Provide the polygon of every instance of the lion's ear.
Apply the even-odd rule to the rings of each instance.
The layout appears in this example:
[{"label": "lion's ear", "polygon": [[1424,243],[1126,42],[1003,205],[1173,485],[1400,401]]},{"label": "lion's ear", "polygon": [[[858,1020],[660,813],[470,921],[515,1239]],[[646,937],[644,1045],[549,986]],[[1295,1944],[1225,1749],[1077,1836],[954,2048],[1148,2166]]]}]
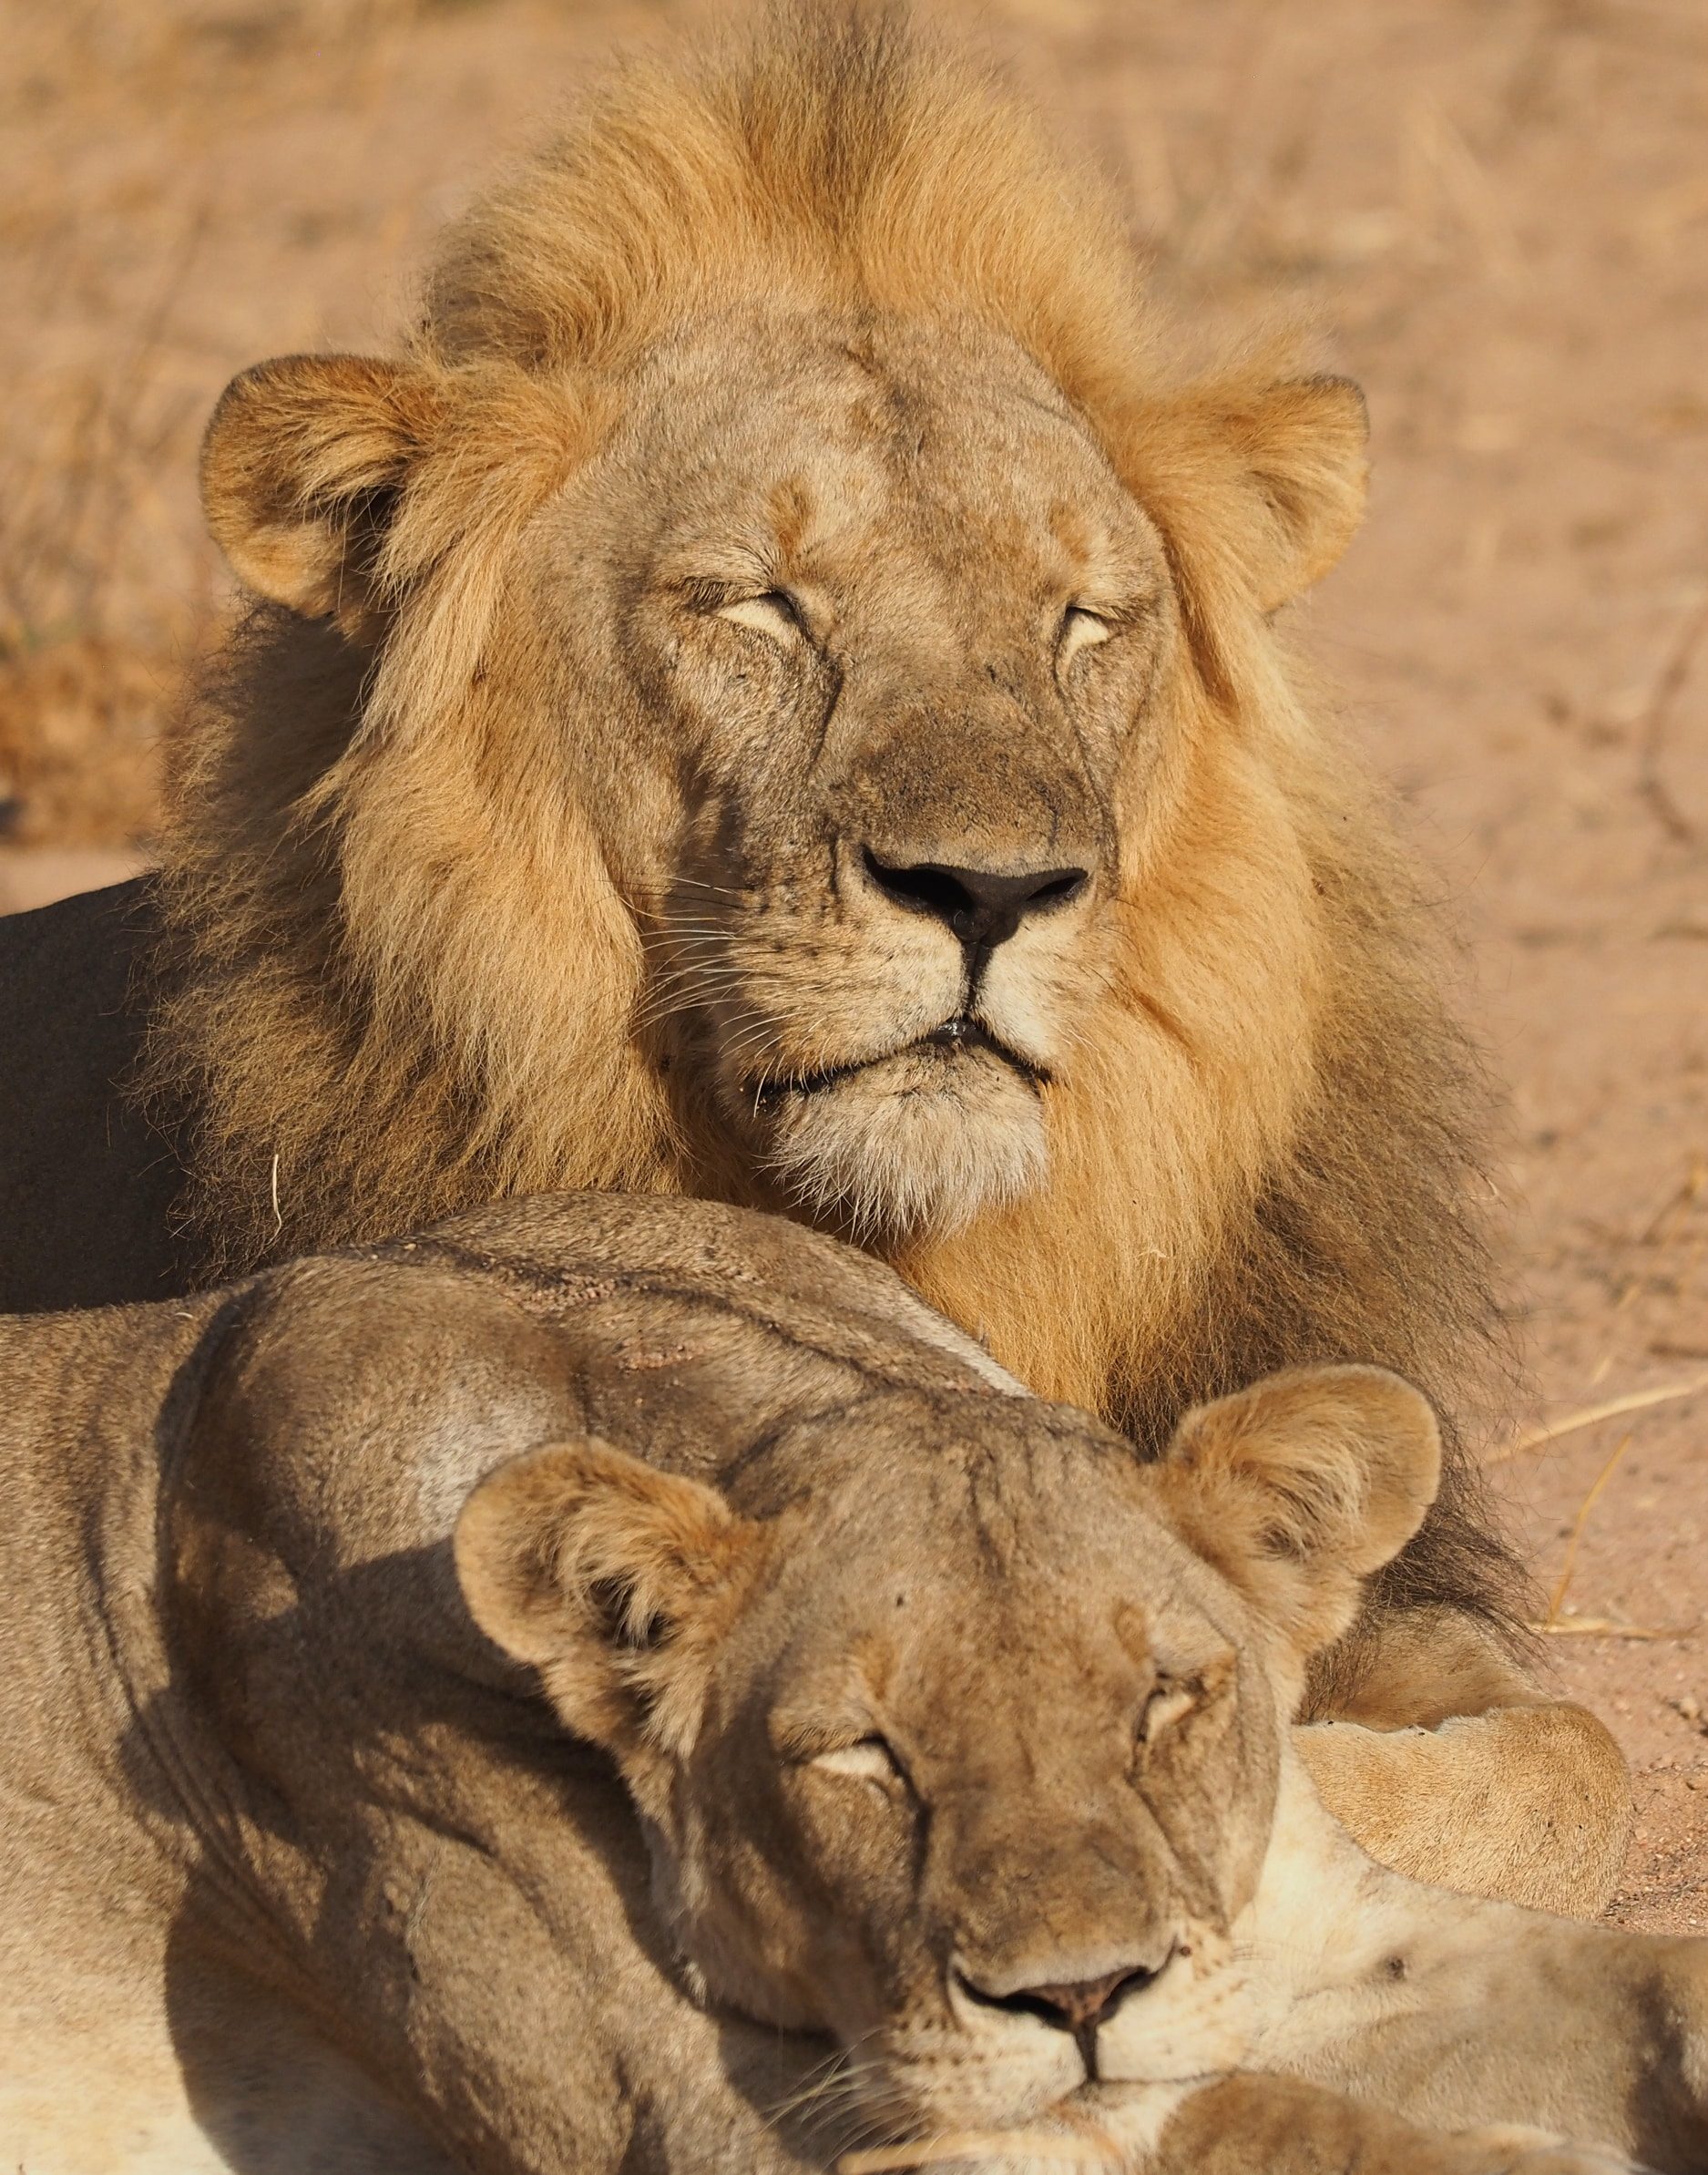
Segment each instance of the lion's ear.
[{"label": "lion's ear", "polygon": [[1134,493],[1171,537],[1188,590],[1189,612],[1212,631],[1231,601],[1230,586],[1268,613],[1299,596],[1337,563],[1363,519],[1367,487],[1367,416],[1361,389],[1345,377],[1243,374],[1207,380],[1135,411],[1119,439],[1120,463]]},{"label": "lion's ear", "polygon": [[762,1552],[763,1529],[737,1514],[713,1489],[658,1471],[595,1440],[544,1446],[499,1466],[473,1491],[455,1529],[455,1560],[465,1600],[476,1624],[497,1647],[536,1668],[556,1708],[569,1728],[614,1751],[625,1768],[680,1749],[692,1737],[717,1642],[729,1626]]},{"label": "lion's ear", "polygon": [[1237,402],[1226,412],[1222,424],[1243,463],[1259,517],[1249,556],[1261,609],[1271,611],[1302,594],[1337,564],[1362,522],[1368,491],[1368,414],[1361,389],[1348,378],[1324,375],[1274,383],[1251,402]]},{"label": "lion's ear", "polygon": [[244,586],[307,617],[333,617],[353,632],[363,627],[373,605],[372,575],[390,513],[409,469],[435,437],[443,408],[438,386],[426,372],[410,364],[353,356],[290,356],[258,364],[234,378],[217,405],[204,437],[201,458],[201,497],[209,529]]},{"label": "lion's ear", "polygon": [[1440,1467],[1439,1429],[1427,1399],[1402,1378],[1377,1367],[1345,1365],[1289,1370],[1186,1413],[1155,1472],[1174,1526],[1190,1545],[1225,1575],[1303,1657],[1340,1636],[1357,1613],[1363,1580],[1396,1555],[1420,1525],[1436,1494]]}]

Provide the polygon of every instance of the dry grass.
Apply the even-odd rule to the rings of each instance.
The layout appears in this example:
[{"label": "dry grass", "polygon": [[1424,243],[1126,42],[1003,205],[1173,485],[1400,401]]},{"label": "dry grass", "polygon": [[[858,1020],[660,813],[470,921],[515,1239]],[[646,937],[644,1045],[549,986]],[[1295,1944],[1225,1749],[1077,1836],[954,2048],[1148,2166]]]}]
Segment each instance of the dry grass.
[{"label": "dry grass", "polygon": [[[194,547],[172,536],[160,479],[169,463],[185,463],[192,450],[196,406],[163,375],[163,338],[188,254],[180,249],[142,320],[115,343],[33,371],[23,357],[20,385],[0,444],[0,807],[6,834],[62,843],[126,842],[146,833],[155,800],[155,742],[183,651],[193,642],[208,607],[208,580]],[[22,270],[31,304],[78,292],[89,275],[80,228],[54,221]]]},{"label": "dry grass", "polygon": [[1655,1386],[1621,1395],[1576,1410],[1555,1419],[1520,1431],[1508,1444],[1490,1453],[1488,1462],[1494,1463],[1533,1452],[1612,1418],[1652,1407],[1678,1402],[1708,1391],[1708,1374],[1679,1383]]},{"label": "dry grass", "polygon": [[[432,0],[75,0],[10,26],[0,83],[0,263],[16,304],[0,338],[11,395],[0,424],[0,835],[23,843],[128,844],[147,838],[156,810],[159,736],[187,663],[214,617],[220,576],[193,506],[193,469],[201,423],[226,376],[268,349],[368,331],[380,255],[409,222],[387,212],[385,124],[398,125],[399,61],[427,56],[435,25],[456,12]],[[326,166],[313,159],[312,139],[322,126],[333,139]],[[424,198],[439,174],[409,177]]]}]

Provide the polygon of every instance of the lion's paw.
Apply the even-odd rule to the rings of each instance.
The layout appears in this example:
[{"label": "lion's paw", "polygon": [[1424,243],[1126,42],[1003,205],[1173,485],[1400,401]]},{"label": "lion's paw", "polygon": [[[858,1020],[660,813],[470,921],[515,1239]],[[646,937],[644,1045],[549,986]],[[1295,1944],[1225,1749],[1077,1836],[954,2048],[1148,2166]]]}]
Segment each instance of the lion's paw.
[{"label": "lion's paw", "polygon": [[1522,2126],[1498,2126],[1455,2133],[1446,2141],[1456,2149],[1449,2164],[1444,2164],[1442,2174],[1456,2175],[1648,2175],[1646,2170],[1610,2147],[1583,2143]]}]

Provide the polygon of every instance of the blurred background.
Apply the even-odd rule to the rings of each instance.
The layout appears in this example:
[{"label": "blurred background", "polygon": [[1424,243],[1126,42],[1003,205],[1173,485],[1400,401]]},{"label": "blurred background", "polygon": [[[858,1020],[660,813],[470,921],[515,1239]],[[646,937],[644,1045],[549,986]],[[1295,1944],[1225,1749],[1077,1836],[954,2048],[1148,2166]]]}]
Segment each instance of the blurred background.
[{"label": "blurred background", "polygon": [[[1468,999],[1513,1095],[1505,1193],[1535,1400],[1493,1475],[1543,1575],[1539,1617],[1561,1682],[1610,1716],[1638,1766],[1641,1825],[1622,1916],[1708,1933],[1708,8],[1702,0],[991,0],[937,4],[992,43],[1119,178],[1156,283],[1191,324],[1308,313],[1371,395],[1376,486],[1366,533],[1305,610],[1350,732],[1400,791],[1443,898],[1470,940]],[[160,734],[187,662],[218,623],[222,580],[197,516],[193,463],[201,424],[229,375],[267,354],[385,344],[404,317],[424,240],[619,41],[665,37],[713,13],[689,0],[13,0],[0,77],[0,908],[26,906],[147,863]]]}]

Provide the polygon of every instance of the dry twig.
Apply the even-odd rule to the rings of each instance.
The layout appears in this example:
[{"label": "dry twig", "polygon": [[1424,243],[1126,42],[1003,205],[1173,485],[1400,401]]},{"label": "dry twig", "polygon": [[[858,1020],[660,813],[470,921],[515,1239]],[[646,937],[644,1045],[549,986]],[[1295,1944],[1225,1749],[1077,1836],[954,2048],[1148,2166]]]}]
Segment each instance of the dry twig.
[{"label": "dry twig", "polygon": [[1488,1463],[1501,1463],[1604,1421],[1665,1403],[1682,1400],[1708,1390],[1708,1373],[1687,1381],[1629,1393],[1582,1409],[1561,1418],[1519,1432],[1507,1446],[1488,1453]]},{"label": "dry twig", "polygon": [[1697,649],[1708,629],[1708,588],[1704,588],[1658,673],[1642,718],[1639,737],[1639,794],[1667,835],[1677,844],[1694,845],[1699,841],[1699,830],[1681,807],[1667,784],[1662,767],[1665,734],[1672,706],[1687,682]]},{"label": "dry twig", "polygon": [[1550,1596],[1544,1630],[1558,1622],[1572,1576],[1579,1547],[1591,1509],[1605,1488],[1634,1437],[1629,1430],[1621,1438],[1585,1495],[1579,1508],[1568,1541],[1560,1575]]}]

